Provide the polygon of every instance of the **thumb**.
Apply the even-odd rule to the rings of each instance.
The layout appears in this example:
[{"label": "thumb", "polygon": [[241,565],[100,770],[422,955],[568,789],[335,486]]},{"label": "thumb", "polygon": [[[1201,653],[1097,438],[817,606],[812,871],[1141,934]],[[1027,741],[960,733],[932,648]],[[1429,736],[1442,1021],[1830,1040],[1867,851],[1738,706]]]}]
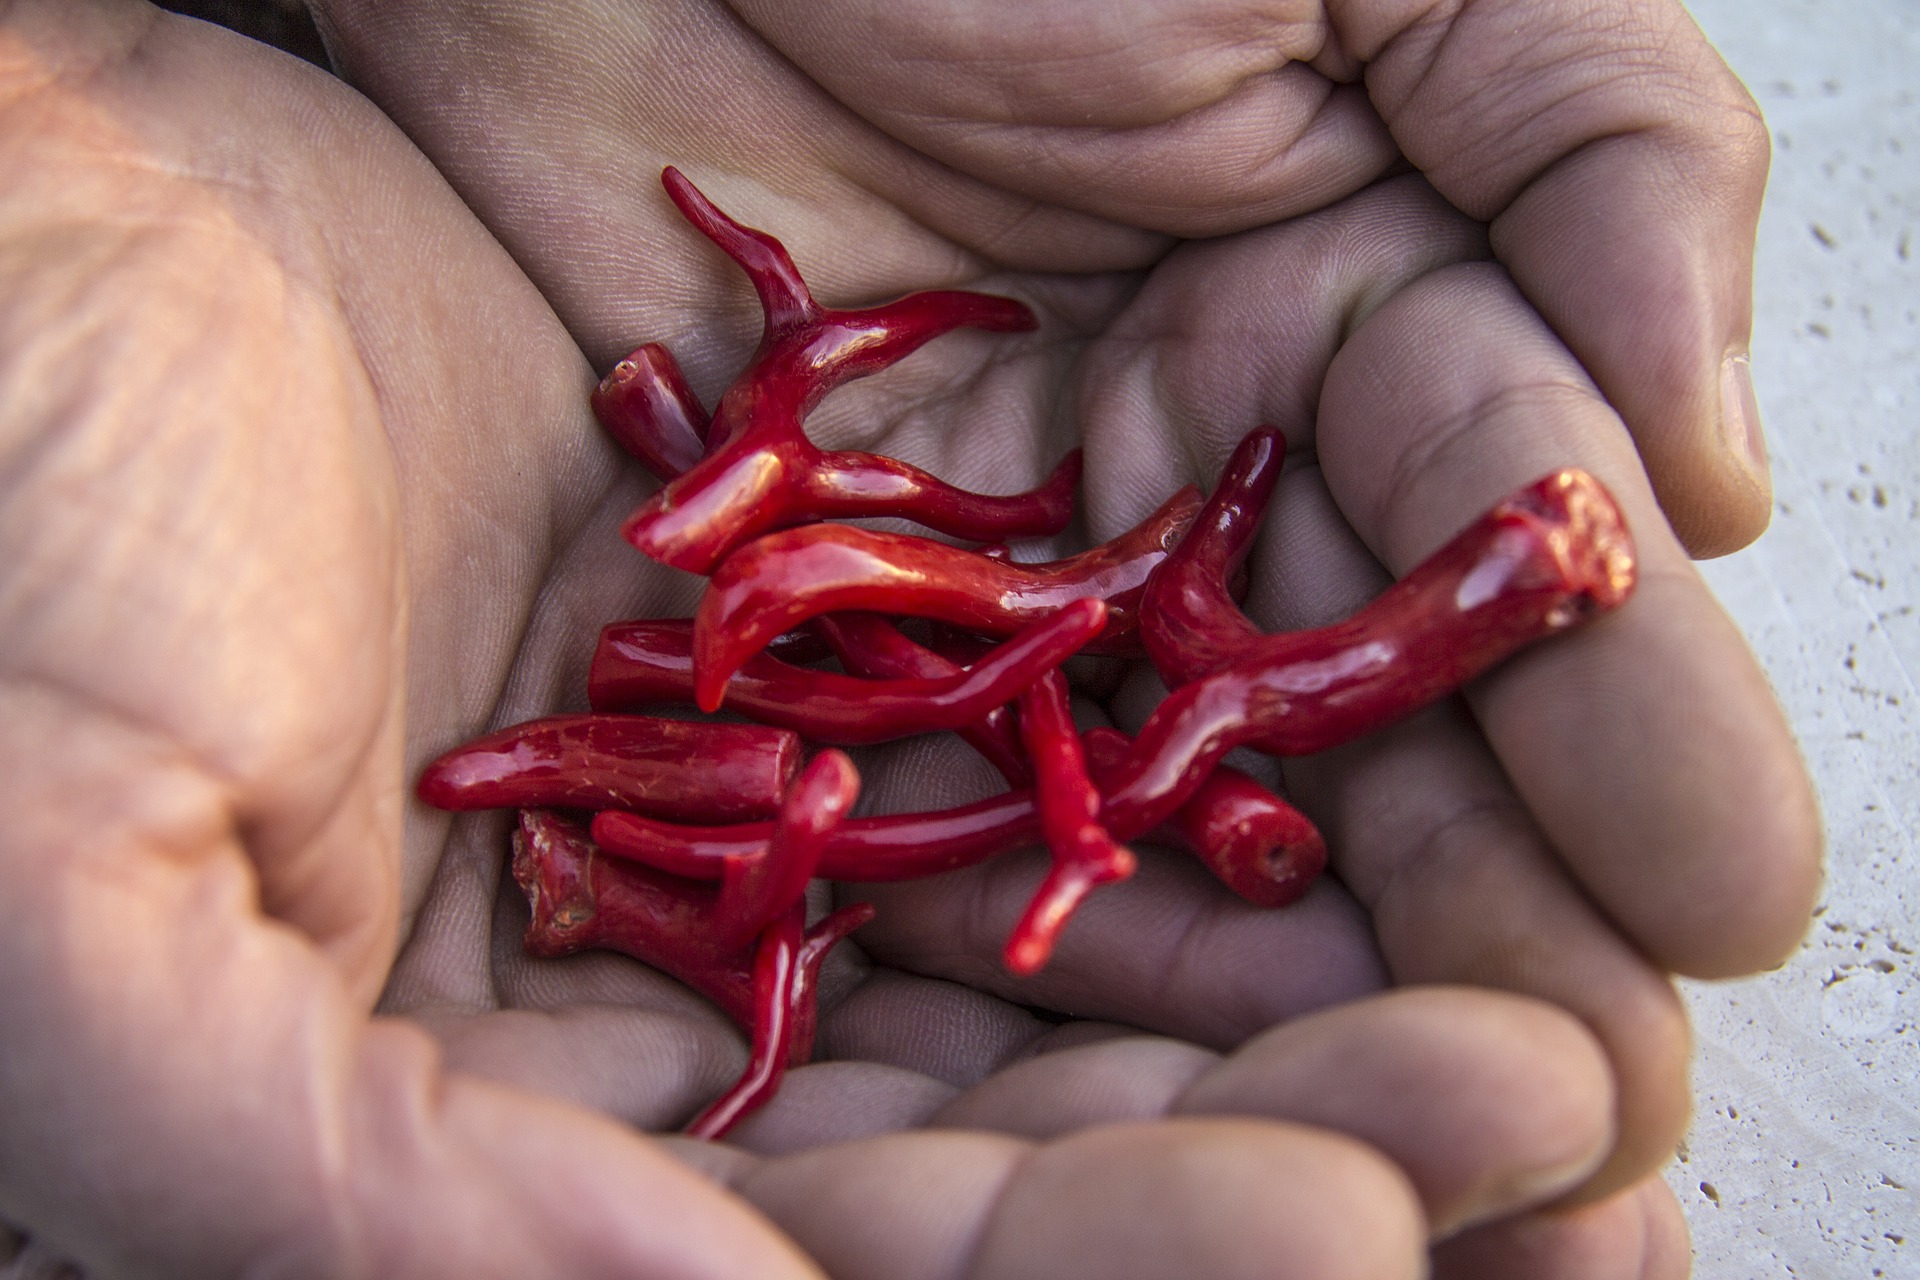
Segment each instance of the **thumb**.
[{"label": "thumb", "polygon": [[1490,224],[1493,248],[1529,300],[1572,348],[1632,430],[1665,513],[1688,550],[1697,556],[1725,555],[1759,536],[1772,512],[1768,466],[1748,363],[1755,233],[1769,161],[1769,137],[1756,105],[1677,0],[1462,0],[1435,7],[1334,0],[1327,4],[1347,53],[1366,62],[1369,94],[1404,152],[1452,204]]},{"label": "thumb", "polygon": [[255,873],[234,827],[230,790],[167,742],[59,696],[15,686],[0,696],[0,810],[10,815],[0,849],[0,1174],[0,1215],[98,1273],[185,1276],[817,1277],[818,1271],[750,1209],[646,1141],[607,1119],[443,1070],[432,1040],[408,1023],[361,1014],[334,969],[300,933],[259,915]]}]

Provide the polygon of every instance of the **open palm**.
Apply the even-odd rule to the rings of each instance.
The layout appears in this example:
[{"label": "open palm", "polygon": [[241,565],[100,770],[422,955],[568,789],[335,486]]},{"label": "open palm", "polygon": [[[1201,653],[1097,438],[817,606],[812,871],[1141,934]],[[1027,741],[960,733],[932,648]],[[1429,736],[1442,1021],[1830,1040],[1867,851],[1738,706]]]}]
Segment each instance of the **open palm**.
[{"label": "open palm", "polygon": [[[1242,234],[1175,248],[1162,221],[1092,214],[955,171],[848,112],[727,14],[692,5],[623,12],[585,52],[558,10],[505,46],[452,26],[438,42],[336,20],[338,47],[488,221],[492,235],[380,115],[322,76],[134,5],[41,5],[8,14],[7,138],[29,180],[7,199],[6,519],[7,930],[6,1095],[0,1213],[93,1264],[212,1274],[275,1256],[297,1271],[803,1275],[805,1263],[740,1204],[655,1145],[550,1094],[656,1129],[680,1122],[739,1067],[738,1034],[684,988],[616,956],[535,964],[517,953],[524,910],[502,875],[504,822],[430,814],[407,800],[420,762],[479,728],[578,703],[593,632],[609,618],[689,611],[699,582],[645,563],[615,533],[648,486],[585,415],[593,371],[643,339],[667,342],[710,402],[756,336],[750,292],[657,194],[659,164],[680,163],[734,214],[783,236],[824,300],[847,305],[937,285],[1017,294],[1043,316],[1032,337],[955,336],[831,400],[809,426],[824,445],[882,448],[981,490],[1027,486],[1077,437],[1088,447],[1085,536],[1109,536],[1186,480],[1210,478],[1241,431],[1270,419],[1307,461],[1284,483],[1249,605],[1267,625],[1308,625],[1349,610],[1506,489],[1567,462],[1601,473],[1630,508],[1646,569],[1630,610],[1485,682],[1472,703],[1293,771],[1289,780],[1337,844],[1341,878],[1287,913],[1252,912],[1172,857],[1089,905],[1040,979],[1017,984],[996,968],[1003,934],[1039,873],[1032,859],[870,894],[882,916],[830,978],[821,1055],[740,1138],[770,1160],[712,1147],[680,1152],[745,1194],[837,1274],[1210,1274],[1279,1251],[1313,1276],[1413,1274],[1427,1234],[1539,1204],[1606,1166],[1605,1187],[1643,1174],[1684,1116],[1684,1031],[1660,966],[1736,972],[1779,950],[1806,907],[1803,785],[1762,683],[1666,532],[1621,423],[1487,255],[1484,233],[1410,175],[1367,186],[1391,157],[1357,111],[1347,177],[1248,218]],[[930,740],[862,759],[871,804],[928,809],[988,785],[963,752]],[[1736,904],[1724,891],[1743,845],[1767,850],[1778,888]],[[1454,988],[1352,1001],[1390,981],[1502,988],[1561,1006]],[[596,112],[578,85],[612,81],[638,95]],[[1152,690],[1126,687],[1109,709],[1137,718]],[[1161,1206],[1152,1235],[1127,1206]]]}]

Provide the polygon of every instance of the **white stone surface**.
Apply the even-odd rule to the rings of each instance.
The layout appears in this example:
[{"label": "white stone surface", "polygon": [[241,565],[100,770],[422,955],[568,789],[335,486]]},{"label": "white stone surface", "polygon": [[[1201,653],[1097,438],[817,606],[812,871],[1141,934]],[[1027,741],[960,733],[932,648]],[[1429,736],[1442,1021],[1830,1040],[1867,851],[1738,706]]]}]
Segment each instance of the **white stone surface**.
[{"label": "white stone surface", "polygon": [[1904,0],[1693,0],[1691,10],[1759,99],[1774,133],[1774,169],[1760,236],[1753,370],[1769,437],[1777,500],[1772,529],[1748,552],[1705,566],[1709,579],[1747,630],[1792,718],[1824,801],[1831,862],[1819,917],[1805,947],[1780,971],[1741,983],[1686,986],[1699,1034],[1696,1125],[1668,1177],[1689,1211],[1701,1280],[1920,1277],[1920,855],[1920,693],[1920,228],[1920,4]]}]

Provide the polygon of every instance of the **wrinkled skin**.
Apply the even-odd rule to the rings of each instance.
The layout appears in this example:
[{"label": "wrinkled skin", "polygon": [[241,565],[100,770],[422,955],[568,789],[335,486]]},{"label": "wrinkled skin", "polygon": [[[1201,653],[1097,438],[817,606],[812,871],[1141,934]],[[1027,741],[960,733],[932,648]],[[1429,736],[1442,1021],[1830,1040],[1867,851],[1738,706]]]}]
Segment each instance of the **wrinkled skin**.
[{"label": "wrinkled skin", "polygon": [[[341,68],[405,129],[312,68],[129,0],[16,0],[0,14],[0,586],[0,1219],[97,1275],[1228,1276],[1281,1259],[1299,1276],[1676,1277],[1687,1267],[1678,1209],[1653,1172],[1684,1126],[1686,1029],[1666,973],[1733,975],[1778,961],[1803,930],[1817,877],[1818,822],[1800,764],[1763,680],[1682,549],[1729,550],[1765,523],[1766,486],[1737,373],[1765,142],[1750,105],[1675,5],[1132,2],[1049,27],[1046,5],[337,3],[322,22]],[[617,956],[532,963],[517,950],[526,909],[503,883],[504,819],[431,814],[407,799],[422,762],[484,727],[576,704],[600,621],[689,608],[697,583],[638,562],[615,530],[649,487],[588,419],[593,374],[643,339],[669,343],[709,403],[751,350],[757,321],[745,283],[674,216],[655,183],[666,160],[791,247],[823,301],[849,305],[924,287],[975,287],[1025,297],[1043,317],[1032,337],[953,336],[829,402],[809,426],[824,445],[892,451],[973,488],[1028,486],[1078,436],[1088,448],[1085,537],[1110,536],[1186,480],[1209,481],[1247,426],[1279,424],[1295,459],[1254,562],[1250,610],[1267,627],[1316,625],[1353,608],[1506,490],[1562,464],[1598,473],[1627,507],[1644,559],[1637,599],[1594,627],[1522,657],[1449,707],[1287,773],[1336,848],[1338,876],[1288,912],[1248,911],[1185,862],[1146,851],[1142,874],[1089,905],[1043,976],[1016,985],[995,957],[1042,865],[1034,856],[872,894],[883,916],[827,975],[820,1056],[725,1148],[637,1136],[684,1121],[743,1061],[740,1036],[688,991]],[[924,741],[862,759],[872,804],[929,808],[991,785],[956,743]],[[1133,683],[1105,711],[1137,723],[1155,692]]]}]

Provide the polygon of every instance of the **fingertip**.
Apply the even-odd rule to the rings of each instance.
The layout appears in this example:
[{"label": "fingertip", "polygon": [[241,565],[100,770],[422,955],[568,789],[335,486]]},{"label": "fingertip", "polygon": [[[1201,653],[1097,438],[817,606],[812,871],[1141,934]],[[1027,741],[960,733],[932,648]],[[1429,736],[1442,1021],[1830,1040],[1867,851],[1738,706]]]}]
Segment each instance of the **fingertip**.
[{"label": "fingertip", "polygon": [[1693,1038],[1685,1007],[1671,983],[1659,975],[1646,973],[1632,987],[1616,987],[1603,998],[1589,991],[1587,1008],[1578,1011],[1607,1051],[1615,1089],[1615,1141],[1606,1161],[1562,1204],[1598,1202],[1646,1178],[1671,1159],[1691,1123],[1693,1104],[1690,1074]]},{"label": "fingertip", "polygon": [[1642,280],[1643,298],[1620,298],[1616,316],[1546,313],[1627,425],[1667,525],[1692,559],[1707,559],[1734,553],[1755,541],[1771,523],[1773,496],[1765,434],[1744,337],[1727,344],[1720,317],[1729,307],[1717,290],[1669,290]]},{"label": "fingertip", "polygon": [[1634,829],[1676,852],[1658,892],[1630,883],[1598,863],[1595,846],[1581,849],[1579,874],[1619,924],[1660,966],[1696,979],[1733,978],[1778,967],[1795,951],[1809,927],[1822,884],[1825,838],[1819,802],[1793,732],[1744,640],[1692,571],[1676,561],[1675,571],[1643,579],[1638,616],[1631,607],[1608,621],[1620,623],[1621,650],[1609,657],[1611,681],[1639,680],[1656,698],[1664,688],[1670,712],[1655,712],[1686,733],[1642,757],[1672,772],[1673,784],[1640,786],[1642,811],[1630,827],[1613,828],[1612,836],[1623,841]]},{"label": "fingertip", "polygon": [[1082,1276],[1113,1280],[1157,1280],[1169,1276],[1208,1278],[1283,1273],[1329,1280],[1411,1280],[1425,1274],[1425,1222],[1412,1186],[1389,1160],[1361,1143],[1329,1133],[1257,1120],[1188,1120],[1110,1126],[1081,1132],[1036,1150],[1010,1178],[983,1230],[970,1274],[982,1280],[1055,1280]]},{"label": "fingertip", "polygon": [[1544,1002],[1486,989],[1424,987],[1404,989],[1302,1018],[1261,1035],[1193,1083],[1175,1105],[1183,1114],[1253,1114],[1312,1125],[1350,1135],[1385,1153],[1412,1180],[1434,1232],[1441,1234],[1565,1194],[1593,1174],[1615,1145],[1615,1087],[1603,1047],[1577,1018]]},{"label": "fingertip", "polygon": [[[1810,922],[1821,881],[1824,838],[1818,803],[1791,727],[1741,633],[1673,543],[1651,533],[1643,517],[1635,531],[1643,555],[1635,598],[1579,635],[1521,656],[1467,695],[1512,778],[1569,868],[1617,925],[1660,966],[1693,978],[1734,977],[1774,967],[1794,951]],[[1608,786],[1562,764],[1581,757],[1608,762]]]},{"label": "fingertip", "polygon": [[1670,970],[1688,977],[1706,980],[1734,979],[1777,969],[1797,953],[1811,926],[1824,882],[1824,834],[1817,800],[1802,770],[1781,779],[1781,787],[1760,824],[1770,829],[1755,839],[1755,855],[1744,869],[1731,857],[1722,863],[1727,883],[1705,891],[1727,894],[1723,911],[1702,910],[1701,933],[1667,937],[1654,953]]}]

